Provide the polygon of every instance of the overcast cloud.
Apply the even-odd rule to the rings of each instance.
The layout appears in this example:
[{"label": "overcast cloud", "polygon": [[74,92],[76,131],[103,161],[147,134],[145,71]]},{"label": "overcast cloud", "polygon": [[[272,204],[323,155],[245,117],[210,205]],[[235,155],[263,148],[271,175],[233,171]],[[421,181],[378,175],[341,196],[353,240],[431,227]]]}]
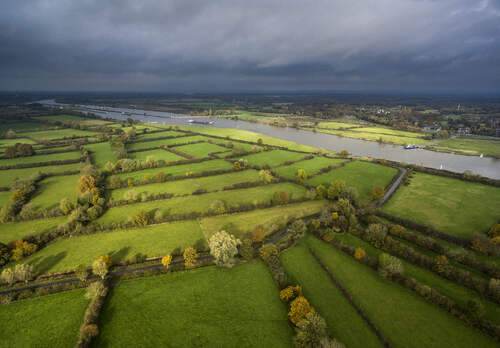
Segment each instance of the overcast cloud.
[{"label": "overcast cloud", "polygon": [[293,90],[352,90],[367,91],[500,93],[500,0],[308,0],[297,1],[253,0],[201,1],[133,0],[47,0],[43,1],[1,0],[0,5],[0,90],[92,90],[190,92]]}]

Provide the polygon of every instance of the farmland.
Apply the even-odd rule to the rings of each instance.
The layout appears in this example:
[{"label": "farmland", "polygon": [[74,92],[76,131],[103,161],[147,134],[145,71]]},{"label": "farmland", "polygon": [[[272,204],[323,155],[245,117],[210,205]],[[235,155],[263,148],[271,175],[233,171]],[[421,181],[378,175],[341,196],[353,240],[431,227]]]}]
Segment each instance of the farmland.
[{"label": "farmland", "polygon": [[442,231],[458,236],[464,237],[484,233],[494,224],[498,222],[500,207],[500,188],[481,184],[473,183],[421,173],[415,173],[408,186],[402,186],[382,209],[392,214],[412,219],[423,224],[431,225]]},{"label": "farmland", "polygon": [[478,156],[482,154],[485,156],[491,156],[496,158],[500,158],[500,140],[491,138],[487,139],[471,137],[465,138],[456,138],[439,141],[430,145],[427,148],[434,150],[446,152],[453,152],[461,154]]},{"label": "farmland", "polygon": [[30,201],[35,209],[52,209],[58,207],[60,200],[66,198],[73,202],[76,201],[77,197],[78,197],[76,188],[80,175],[70,175],[68,176],[55,176],[44,179],[39,183],[39,187],[37,192]]},{"label": "farmland", "polygon": [[291,161],[297,161],[305,157],[307,155],[300,153],[292,152],[281,150],[272,150],[246,156],[242,158],[252,164],[260,166],[278,166],[286,162]]},{"label": "farmland", "polygon": [[54,174],[70,172],[80,172],[81,163],[74,163],[72,164],[54,165],[50,165],[19,169],[15,169],[1,170],[0,175],[2,179],[1,185],[4,187],[10,187],[16,178],[29,178],[33,175],[39,173],[50,174]]},{"label": "farmland", "polygon": [[73,151],[71,152],[66,152],[54,154],[42,155],[38,155],[26,157],[22,157],[9,159],[0,159],[0,166],[11,166],[13,165],[24,164],[43,163],[55,161],[78,160],[81,156],[80,152]]}]

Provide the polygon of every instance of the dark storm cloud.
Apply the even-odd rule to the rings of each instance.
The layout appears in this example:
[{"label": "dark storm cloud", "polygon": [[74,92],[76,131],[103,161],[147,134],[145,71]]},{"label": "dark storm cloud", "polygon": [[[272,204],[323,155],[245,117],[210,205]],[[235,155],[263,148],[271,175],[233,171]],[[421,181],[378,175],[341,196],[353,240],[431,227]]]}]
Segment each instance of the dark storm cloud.
[{"label": "dark storm cloud", "polygon": [[0,3],[0,89],[147,90],[174,91],[259,90],[380,90],[460,92],[500,92],[500,1],[440,0],[309,0],[197,1],[59,0],[32,1],[4,0]]}]

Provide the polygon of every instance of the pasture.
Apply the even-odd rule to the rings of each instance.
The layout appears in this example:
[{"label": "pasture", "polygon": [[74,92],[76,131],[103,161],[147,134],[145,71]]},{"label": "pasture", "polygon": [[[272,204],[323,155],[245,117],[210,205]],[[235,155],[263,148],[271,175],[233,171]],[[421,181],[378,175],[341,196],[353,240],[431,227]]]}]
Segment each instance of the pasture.
[{"label": "pasture", "polygon": [[57,153],[44,155],[37,155],[24,157],[20,157],[8,159],[0,159],[0,166],[8,166],[20,164],[29,164],[49,162],[55,161],[72,160],[76,160],[81,157],[81,153],[77,151],[72,151],[68,152]]},{"label": "pasture", "polygon": [[100,133],[95,132],[83,130],[66,128],[51,130],[41,131],[37,131],[26,133],[20,133],[19,136],[28,136],[37,140],[41,141],[46,140],[50,140],[66,138],[81,137],[90,136],[94,136]]},{"label": "pasture", "polygon": [[312,159],[301,161],[292,164],[279,167],[273,169],[273,171],[286,178],[291,179],[295,179],[296,176],[299,169],[304,169],[307,175],[309,176],[317,174],[320,170],[326,168],[330,166],[335,166],[347,161],[344,159],[335,159],[319,156]]},{"label": "pasture", "polygon": [[215,144],[207,143],[198,143],[196,144],[191,144],[187,145],[177,146],[174,149],[195,157],[198,158],[205,158],[209,156],[209,154],[214,153],[226,152],[231,151],[227,148]]},{"label": "pasture", "polygon": [[107,162],[113,163],[117,160],[114,151],[112,150],[109,142],[103,142],[101,143],[91,144],[83,146],[90,152],[91,163],[101,170],[103,170]]},{"label": "pasture", "polygon": [[470,237],[476,234],[486,233],[492,225],[498,222],[500,207],[500,188],[492,186],[468,182],[456,179],[420,173],[414,173],[409,185],[400,187],[387,203],[383,206],[383,210],[391,214],[407,218],[426,225],[430,225],[444,232],[462,237]]},{"label": "pasture", "polygon": [[496,158],[500,158],[500,140],[491,138],[489,139],[484,139],[473,137],[468,137],[464,138],[456,138],[443,140],[429,146],[430,149],[434,149],[438,151],[450,152],[454,152],[462,154],[479,156],[480,154],[484,154],[484,156],[492,156]]},{"label": "pasture", "polygon": [[121,347],[128,346],[152,347],[157,346],[186,347],[290,347],[293,331],[287,322],[286,310],[279,298],[279,292],[266,266],[262,262],[255,261],[230,269],[207,267],[195,270],[121,282],[113,291],[101,317],[102,331],[96,343],[97,346]]},{"label": "pasture", "polygon": [[53,209],[59,207],[60,199],[67,198],[72,202],[76,202],[77,198],[78,198],[77,185],[80,175],[57,176],[54,176],[46,178],[39,182],[37,190],[35,194],[29,202],[36,210],[40,210]]},{"label": "pasture", "polygon": [[163,149],[156,149],[154,150],[144,151],[129,153],[130,158],[135,160],[144,161],[151,157],[154,161],[162,160],[166,162],[171,162],[181,160],[185,158],[176,154]]},{"label": "pasture", "polygon": [[169,146],[175,144],[182,144],[194,141],[207,140],[207,138],[202,136],[191,136],[187,135],[185,136],[167,139],[153,140],[149,141],[131,142],[127,144],[127,150],[138,150],[151,148],[158,147]]},{"label": "pasture", "polygon": [[250,164],[255,165],[262,167],[266,165],[272,167],[278,166],[286,162],[291,161],[297,161],[307,156],[306,154],[293,152],[282,150],[272,150],[270,151],[265,151],[254,154],[248,155],[241,158],[247,160]]},{"label": "pasture", "polygon": [[20,222],[12,222],[0,224],[0,242],[6,244],[12,241],[18,240],[27,237],[31,235],[35,235],[40,234],[56,227],[60,224],[64,223],[68,218],[63,216],[64,217],[46,218],[33,220],[29,220]]},{"label": "pasture", "polygon": [[73,164],[54,165],[50,165],[27,168],[15,169],[0,170],[0,175],[1,179],[0,185],[3,187],[10,187],[16,178],[26,179],[27,177],[28,179],[33,175],[39,173],[50,174],[54,174],[70,172],[76,172],[80,171],[81,167],[81,163],[71,163]]},{"label": "pasture", "polygon": [[319,175],[307,180],[306,183],[314,186],[323,185],[327,188],[334,180],[341,180],[345,181],[346,185],[356,188],[359,194],[359,198],[365,200],[370,199],[371,191],[374,186],[380,186],[384,187],[389,184],[394,176],[398,173],[397,169],[377,164],[357,160],[346,164],[346,165],[323,174]]}]

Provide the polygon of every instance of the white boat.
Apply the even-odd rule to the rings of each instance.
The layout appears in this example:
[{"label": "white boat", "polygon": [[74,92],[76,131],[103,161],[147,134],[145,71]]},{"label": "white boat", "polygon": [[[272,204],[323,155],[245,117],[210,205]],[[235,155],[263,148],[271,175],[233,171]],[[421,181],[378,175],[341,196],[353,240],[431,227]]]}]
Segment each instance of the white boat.
[{"label": "white boat", "polygon": [[405,146],[405,149],[416,149],[420,148],[419,146],[411,144],[409,144]]},{"label": "white boat", "polygon": [[483,158],[483,154],[481,152],[480,158]]}]

